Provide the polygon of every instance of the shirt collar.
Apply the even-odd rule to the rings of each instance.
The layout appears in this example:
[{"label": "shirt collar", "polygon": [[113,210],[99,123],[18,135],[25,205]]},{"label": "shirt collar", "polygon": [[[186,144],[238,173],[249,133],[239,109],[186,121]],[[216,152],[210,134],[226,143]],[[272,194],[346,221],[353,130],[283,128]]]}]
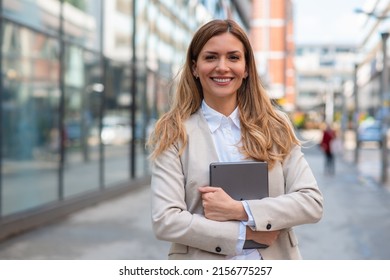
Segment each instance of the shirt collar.
[{"label": "shirt collar", "polygon": [[240,128],[240,123],[239,118],[238,107],[236,107],[234,111],[227,117],[226,117],[222,114],[208,106],[204,100],[202,102],[202,107],[201,105],[202,112],[208,124],[210,131],[213,133],[219,128],[224,118],[225,119],[230,119],[237,128]]}]

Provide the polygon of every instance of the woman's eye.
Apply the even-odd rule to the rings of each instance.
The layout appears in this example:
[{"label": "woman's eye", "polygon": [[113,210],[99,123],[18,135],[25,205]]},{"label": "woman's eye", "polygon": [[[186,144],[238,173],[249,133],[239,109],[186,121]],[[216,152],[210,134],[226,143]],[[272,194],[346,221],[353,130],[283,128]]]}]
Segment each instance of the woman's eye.
[{"label": "woman's eye", "polygon": [[209,55],[204,58],[207,60],[212,60],[216,59],[216,56],[212,55]]},{"label": "woman's eye", "polygon": [[240,59],[239,56],[237,56],[233,55],[235,56],[230,56],[230,60],[239,60]]}]

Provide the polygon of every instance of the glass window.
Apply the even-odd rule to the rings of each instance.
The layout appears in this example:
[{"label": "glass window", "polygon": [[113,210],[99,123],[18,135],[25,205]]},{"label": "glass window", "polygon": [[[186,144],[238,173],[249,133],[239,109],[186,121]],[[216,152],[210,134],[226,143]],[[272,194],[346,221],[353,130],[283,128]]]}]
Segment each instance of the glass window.
[{"label": "glass window", "polygon": [[2,200],[2,214],[6,215],[32,208],[56,200],[58,196],[58,178],[60,133],[59,128],[59,102],[60,98],[59,85],[59,68],[58,54],[59,46],[58,41],[6,22],[3,26],[3,41],[2,50],[3,62],[2,75],[3,79],[2,121],[1,127],[2,139],[3,187]]},{"label": "glass window", "polygon": [[75,43],[93,50],[100,51],[100,45],[101,27],[102,23],[101,16],[102,12],[101,7],[101,0],[87,1],[89,0],[64,0],[63,6],[64,28],[65,38]]},{"label": "glass window", "polygon": [[64,137],[65,141],[64,176],[64,196],[66,197],[92,190],[96,190],[100,187],[99,174],[99,140],[98,129],[99,111],[101,99],[102,86],[100,83],[99,56],[89,52],[84,51],[76,46],[67,46],[65,53],[65,96]]},{"label": "glass window", "polygon": [[30,0],[3,0],[3,13],[5,17],[14,21],[52,35],[58,35],[60,23],[60,0],[48,0],[44,1]]},{"label": "glass window", "polygon": [[131,78],[129,65],[108,61],[106,72],[106,80],[104,93],[105,95],[105,110],[102,122],[103,126],[101,134],[102,143],[104,144],[104,179],[105,187],[110,187],[130,179],[130,143],[132,134],[130,108],[131,104],[130,85]]},{"label": "glass window", "polygon": [[147,130],[150,125],[151,117],[150,104],[148,104],[147,89],[148,89],[147,82],[148,78],[144,68],[140,69],[140,67],[136,70],[137,76],[137,84],[136,105],[135,118],[136,116],[135,125],[135,148],[135,158],[136,160],[135,177],[142,177],[148,174],[148,165],[147,152],[145,148],[146,139],[148,131]]}]

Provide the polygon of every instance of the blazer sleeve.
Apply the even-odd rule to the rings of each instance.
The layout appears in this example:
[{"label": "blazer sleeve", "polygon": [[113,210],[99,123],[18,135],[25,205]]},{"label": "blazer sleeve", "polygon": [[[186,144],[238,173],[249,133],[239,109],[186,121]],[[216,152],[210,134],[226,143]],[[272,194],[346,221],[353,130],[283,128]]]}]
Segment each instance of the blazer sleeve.
[{"label": "blazer sleeve", "polygon": [[[304,157],[300,146],[295,146],[282,164],[273,168],[282,168],[282,172],[278,173],[281,176],[280,183],[285,185],[280,188],[284,188],[285,193],[272,197],[265,198],[261,200],[254,200],[248,201],[249,206],[253,215],[255,222],[257,231],[264,231],[284,229],[303,224],[314,223],[318,222],[321,218],[323,213],[323,197],[320,191],[315,178],[308,163]],[[270,185],[270,189],[278,186]]]},{"label": "blazer sleeve", "polygon": [[[184,175],[182,164],[179,156],[177,147],[173,146],[152,162],[152,178],[151,182],[152,200],[152,223],[154,232],[157,238],[163,240],[181,244],[218,254],[229,255],[234,255],[236,250],[236,244],[239,232],[239,222],[235,221],[219,222],[210,220],[204,217],[200,206],[196,211],[188,208],[187,202],[191,200],[191,205],[195,205],[194,200],[198,200],[201,204],[200,194],[197,190],[198,186],[191,185],[187,180]],[[185,189],[192,187],[192,190]]]}]

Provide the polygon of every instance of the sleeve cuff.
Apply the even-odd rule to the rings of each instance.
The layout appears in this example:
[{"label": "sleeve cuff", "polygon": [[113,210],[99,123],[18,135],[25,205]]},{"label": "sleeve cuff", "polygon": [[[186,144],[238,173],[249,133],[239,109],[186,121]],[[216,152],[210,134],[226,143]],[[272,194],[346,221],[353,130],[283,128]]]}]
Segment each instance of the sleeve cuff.
[{"label": "sleeve cuff", "polygon": [[246,239],[246,226],[245,222],[240,222],[239,233],[239,235],[236,246],[236,253],[239,254],[243,251],[244,244]]},{"label": "sleeve cuff", "polygon": [[249,207],[248,203],[246,201],[242,201],[243,206],[246,212],[248,217],[248,221],[245,222],[245,226],[246,225],[252,228],[255,228],[256,224],[255,223],[254,218]]}]

